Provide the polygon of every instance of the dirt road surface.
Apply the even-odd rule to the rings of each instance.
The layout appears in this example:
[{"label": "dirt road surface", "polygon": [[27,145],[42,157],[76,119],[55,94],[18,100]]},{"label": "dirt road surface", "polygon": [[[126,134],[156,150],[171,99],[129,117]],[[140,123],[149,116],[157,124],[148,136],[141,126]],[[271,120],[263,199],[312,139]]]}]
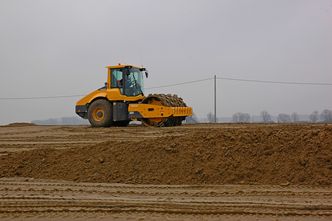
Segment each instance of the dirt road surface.
[{"label": "dirt road surface", "polygon": [[128,220],[128,219],[151,220],[165,219],[172,220],[219,220],[224,217],[230,220],[294,220],[330,220],[332,216],[332,188],[325,188],[298,186],[289,187],[257,185],[252,186],[244,185],[191,186],[185,185],[146,185],[91,183],[76,183],[63,181],[57,182],[15,178],[17,179],[0,179],[0,218],[4,219],[8,218],[59,219],[88,218]]},{"label": "dirt road surface", "polygon": [[193,125],[169,128],[156,128],[132,126],[127,128],[92,128],[85,126],[38,126],[18,124],[0,128],[0,220],[169,220],[332,220],[332,125],[243,125],[233,124]]}]

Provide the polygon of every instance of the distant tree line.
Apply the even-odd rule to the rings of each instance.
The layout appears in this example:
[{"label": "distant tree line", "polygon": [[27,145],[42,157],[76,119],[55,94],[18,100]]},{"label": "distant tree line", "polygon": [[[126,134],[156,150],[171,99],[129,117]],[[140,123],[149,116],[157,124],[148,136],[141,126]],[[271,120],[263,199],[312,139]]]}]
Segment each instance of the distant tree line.
[{"label": "distant tree line", "polygon": [[[280,123],[294,123],[302,121],[308,121],[312,123],[322,122],[327,123],[332,123],[332,110],[325,109],[320,114],[318,111],[314,111],[309,115],[307,120],[300,120],[300,118],[299,114],[295,112],[291,113],[292,114],[281,113],[277,115],[276,121],[274,121],[271,115],[268,111],[265,110],[260,113],[261,121],[261,122],[266,123],[271,123],[275,122]],[[232,121],[236,123],[246,123],[251,122],[251,118],[249,114],[245,113],[238,112],[234,114],[233,113]]]},{"label": "distant tree line", "polygon": [[[314,111],[309,115],[307,120],[301,120],[304,121],[308,121],[312,123],[322,122],[327,123],[332,123],[332,110],[324,109],[320,114],[318,111]],[[295,112],[290,115],[283,113],[279,114],[277,118],[277,122],[280,123],[300,122],[299,115]]]},{"label": "distant tree line", "polygon": [[236,112],[238,113],[233,114],[232,118],[233,120],[233,122],[240,123],[249,123],[251,121],[251,117],[250,114],[246,113]]}]

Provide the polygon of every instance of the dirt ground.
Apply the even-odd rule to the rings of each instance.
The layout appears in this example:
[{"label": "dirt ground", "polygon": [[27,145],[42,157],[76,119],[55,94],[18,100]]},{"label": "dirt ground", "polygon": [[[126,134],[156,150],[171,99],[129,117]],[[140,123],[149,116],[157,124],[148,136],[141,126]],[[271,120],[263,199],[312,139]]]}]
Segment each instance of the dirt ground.
[{"label": "dirt ground", "polygon": [[158,128],[135,126],[124,128],[91,128],[87,126],[37,126],[29,124],[14,124],[0,127],[0,220],[7,220],[110,220],[285,220],[332,220],[332,125],[319,124],[315,125],[303,124],[296,125],[224,124],[205,125],[201,124],[167,128]]}]

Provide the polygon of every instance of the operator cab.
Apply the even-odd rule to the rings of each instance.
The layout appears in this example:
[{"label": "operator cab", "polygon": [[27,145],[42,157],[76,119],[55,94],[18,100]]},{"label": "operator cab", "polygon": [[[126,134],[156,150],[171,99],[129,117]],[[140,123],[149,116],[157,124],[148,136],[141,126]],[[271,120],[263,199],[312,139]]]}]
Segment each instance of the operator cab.
[{"label": "operator cab", "polygon": [[122,94],[126,96],[133,96],[144,95],[144,82],[143,75],[148,76],[148,75],[145,68],[130,66],[125,66],[121,67],[119,64],[120,67],[115,66],[111,67],[107,67],[110,69],[111,81],[111,88],[119,88],[121,93]]}]

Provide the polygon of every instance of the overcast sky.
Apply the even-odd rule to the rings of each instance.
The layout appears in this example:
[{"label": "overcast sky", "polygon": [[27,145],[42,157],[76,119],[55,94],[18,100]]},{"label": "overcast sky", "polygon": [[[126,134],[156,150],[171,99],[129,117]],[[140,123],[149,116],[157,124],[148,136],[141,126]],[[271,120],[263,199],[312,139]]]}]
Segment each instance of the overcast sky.
[{"label": "overcast sky", "polygon": [[[105,66],[120,63],[129,63],[143,65],[149,70],[149,77],[145,83],[145,87],[151,87],[213,77],[213,76],[281,81],[318,82],[332,82],[332,0],[326,0],[201,0],[100,0],[96,1],[76,0],[0,0],[0,97],[25,97],[85,94],[103,85],[106,78]],[[314,110],[332,109],[332,86],[273,85],[244,82],[223,81],[218,80],[218,116],[229,116],[239,111],[257,115],[264,109],[272,114],[297,112],[301,114],[310,113]],[[74,110],[75,102],[80,98],[63,98],[43,100],[0,100],[0,124],[18,121],[23,121],[75,115]],[[207,113],[213,111],[213,80],[197,83],[147,91],[145,92],[176,93],[183,98],[199,117],[205,117]]]}]

